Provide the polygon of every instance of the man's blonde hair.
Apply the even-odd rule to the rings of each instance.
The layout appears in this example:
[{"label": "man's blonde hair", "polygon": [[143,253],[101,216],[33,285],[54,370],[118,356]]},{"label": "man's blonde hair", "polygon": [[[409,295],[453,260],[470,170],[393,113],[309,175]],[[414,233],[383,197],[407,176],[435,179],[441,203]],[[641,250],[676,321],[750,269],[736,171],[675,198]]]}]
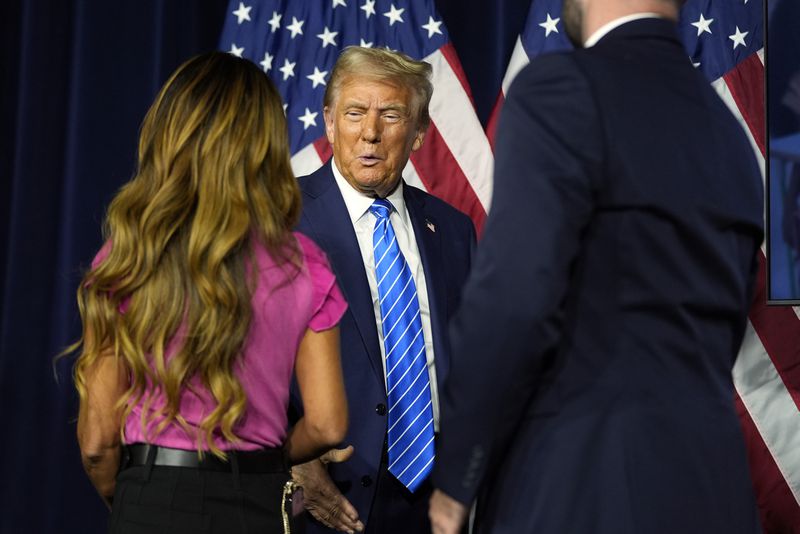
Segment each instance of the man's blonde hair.
[{"label": "man's blonde hair", "polygon": [[430,124],[429,105],[433,91],[433,87],[430,78],[433,69],[429,63],[415,60],[405,54],[384,48],[372,48],[348,46],[340,55],[335,65],[325,92],[323,104],[326,108],[330,108],[338,97],[339,91],[345,80],[350,77],[363,77],[383,81],[390,81],[410,87],[415,95],[415,105],[420,127],[424,129]]}]

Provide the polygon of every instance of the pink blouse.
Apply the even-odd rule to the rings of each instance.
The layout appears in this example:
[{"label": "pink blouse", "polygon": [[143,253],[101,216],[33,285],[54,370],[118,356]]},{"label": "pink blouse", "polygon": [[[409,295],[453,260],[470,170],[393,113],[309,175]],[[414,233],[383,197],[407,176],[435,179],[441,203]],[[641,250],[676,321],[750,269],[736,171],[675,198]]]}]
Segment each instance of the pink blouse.
[{"label": "pink blouse", "polygon": [[[253,311],[249,333],[235,371],[248,400],[244,415],[233,431],[241,440],[232,444],[219,435],[214,436],[215,444],[222,449],[253,450],[266,447],[281,447],[287,434],[287,407],[296,354],[306,330],[322,331],[337,326],[347,306],[324,254],[311,239],[300,233],[294,232],[305,264],[303,270],[287,283],[283,268],[277,265],[263,246],[257,243],[254,252],[260,275],[252,299]],[[199,379],[195,377],[182,392],[179,412],[193,432],[187,433],[177,422],[173,422],[157,435],[152,431],[163,418],[155,418],[150,421],[148,436],[143,431],[141,418],[146,396],[134,407],[125,423],[125,443],[145,442],[180,449],[197,449],[196,432],[203,418],[212,411],[215,403]],[[95,257],[93,267],[107,257],[110,247],[108,242]],[[174,338],[165,348],[167,358],[176,351],[178,344]],[[157,406],[163,403],[163,396],[158,394],[152,403]],[[181,338],[184,333],[179,330],[175,338]]]}]

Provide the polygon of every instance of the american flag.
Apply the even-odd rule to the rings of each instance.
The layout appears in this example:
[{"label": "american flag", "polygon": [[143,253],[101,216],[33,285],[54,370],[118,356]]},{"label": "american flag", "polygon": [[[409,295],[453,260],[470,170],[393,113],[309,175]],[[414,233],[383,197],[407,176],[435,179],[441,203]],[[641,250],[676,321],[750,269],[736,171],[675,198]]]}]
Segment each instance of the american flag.
[{"label": "american flag", "polygon": [[[504,95],[515,75],[537,54],[570,48],[561,19],[561,0],[533,0],[523,33],[519,36],[485,134],[475,114],[467,81],[445,28],[431,0],[235,0],[230,3],[219,48],[256,62],[272,77],[284,97],[290,132],[293,168],[299,176],[317,169],[332,153],[324,136],[321,108],[323,89],[339,51],[346,45],[385,46],[433,64],[434,97],[431,106],[432,123],[423,149],[414,154],[403,174],[407,182],[435,194],[470,215],[480,229],[491,200],[493,159],[490,144]],[[765,533],[795,532],[800,524],[800,357],[800,311],[789,307],[767,307],[763,249],[757,287],[744,343],[734,369],[736,404],[748,445],[752,473]],[[765,149],[764,98],[763,0],[689,0],[682,12],[678,27],[690,61],[701,70],[744,127],[763,170]]]},{"label": "american flag", "polygon": [[497,123],[506,93],[511,83],[520,70],[530,62],[531,58],[543,53],[571,49],[572,47],[563,29],[563,25],[560,18],[562,0],[533,0],[522,34],[517,39],[502,84],[501,90],[487,124],[487,133],[493,146]]},{"label": "american flag", "polygon": [[445,27],[431,0],[232,0],[229,5],[220,43],[221,49],[253,61],[272,77],[283,97],[290,136],[293,168],[297,176],[313,172],[331,156],[331,150],[325,137],[322,104],[325,87],[340,50],[349,45],[385,47],[403,52],[416,59],[423,59],[432,65],[434,92],[430,107],[431,122],[422,149],[414,153],[403,173],[406,182],[438,196],[470,216],[478,228],[482,227],[491,198],[493,155],[471,99],[467,81]]}]

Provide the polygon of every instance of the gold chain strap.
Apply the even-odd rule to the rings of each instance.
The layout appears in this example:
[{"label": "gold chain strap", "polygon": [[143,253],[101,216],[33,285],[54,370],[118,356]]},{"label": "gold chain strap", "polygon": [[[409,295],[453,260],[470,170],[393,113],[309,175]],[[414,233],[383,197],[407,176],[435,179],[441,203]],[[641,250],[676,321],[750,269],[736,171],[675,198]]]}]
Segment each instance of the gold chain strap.
[{"label": "gold chain strap", "polygon": [[292,479],[289,479],[284,485],[282,497],[281,508],[283,522],[284,534],[291,534],[292,502],[294,492],[301,487]]}]

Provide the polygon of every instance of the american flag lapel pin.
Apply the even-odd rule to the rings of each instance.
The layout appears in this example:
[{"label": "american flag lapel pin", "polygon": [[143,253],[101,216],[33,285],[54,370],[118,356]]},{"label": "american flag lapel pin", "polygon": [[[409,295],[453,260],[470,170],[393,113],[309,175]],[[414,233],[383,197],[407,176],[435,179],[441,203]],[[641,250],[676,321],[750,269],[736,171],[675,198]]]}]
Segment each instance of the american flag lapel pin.
[{"label": "american flag lapel pin", "polygon": [[431,222],[428,220],[426,220],[426,225],[427,227],[430,231],[435,233],[435,225]]}]

